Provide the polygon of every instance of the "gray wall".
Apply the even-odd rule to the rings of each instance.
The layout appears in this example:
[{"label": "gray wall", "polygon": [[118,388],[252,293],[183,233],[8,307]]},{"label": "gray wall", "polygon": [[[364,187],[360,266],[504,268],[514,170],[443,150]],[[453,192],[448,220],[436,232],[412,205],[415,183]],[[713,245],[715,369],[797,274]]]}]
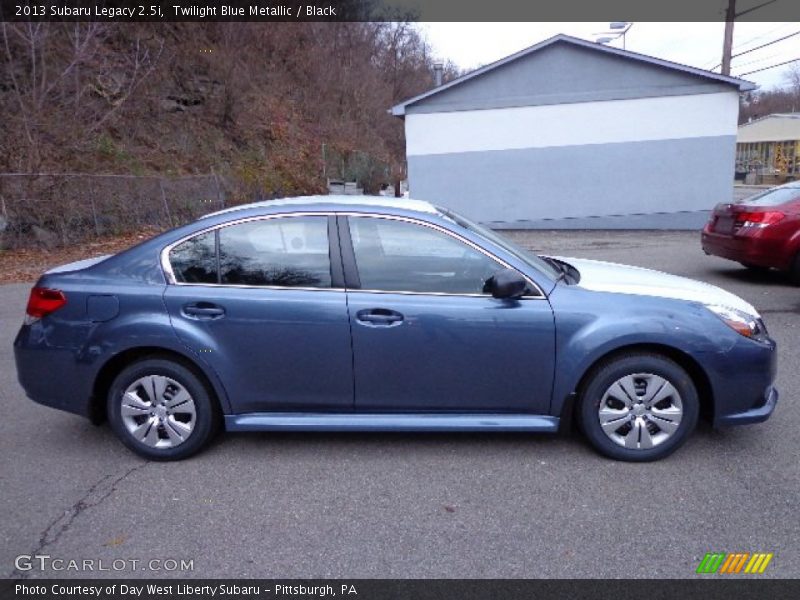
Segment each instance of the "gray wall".
[{"label": "gray wall", "polygon": [[722,136],[609,144],[416,156],[409,157],[410,196],[454,209],[472,219],[500,228],[660,228],[693,229],[705,221],[708,212],[717,202],[731,202],[734,167],[732,158],[735,147],[735,136]]},{"label": "gray wall", "polygon": [[595,51],[565,42],[558,42],[457,85],[407,107],[408,114],[477,109],[552,104],[733,91],[735,86],[720,83],[679,71]]}]

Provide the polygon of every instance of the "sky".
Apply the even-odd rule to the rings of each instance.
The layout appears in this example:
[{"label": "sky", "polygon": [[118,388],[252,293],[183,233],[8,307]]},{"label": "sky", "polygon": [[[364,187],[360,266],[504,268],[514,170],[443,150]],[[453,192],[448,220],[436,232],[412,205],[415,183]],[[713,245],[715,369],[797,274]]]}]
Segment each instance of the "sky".
[{"label": "sky", "polygon": [[[432,48],[435,58],[452,61],[461,68],[470,70],[497,60],[557,34],[562,33],[593,41],[602,36],[595,34],[609,32],[609,23],[448,23],[423,22],[420,26]],[[626,36],[625,43],[628,50],[700,68],[713,69],[721,62],[724,23],[651,23],[637,22],[632,25]],[[733,59],[731,75],[736,76],[791,59],[800,58],[800,34],[783,41]],[[800,30],[800,23],[765,23],[737,22],[734,27],[733,54],[745,51]],[[785,73],[791,64],[742,77],[766,89],[786,86]],[[608,45],[621,48],[623,39],[619,38]]]}]

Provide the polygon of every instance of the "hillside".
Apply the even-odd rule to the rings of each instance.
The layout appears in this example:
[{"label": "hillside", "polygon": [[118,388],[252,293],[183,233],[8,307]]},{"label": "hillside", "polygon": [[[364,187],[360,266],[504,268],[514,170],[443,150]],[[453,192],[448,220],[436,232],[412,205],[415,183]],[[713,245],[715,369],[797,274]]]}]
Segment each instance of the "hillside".
[{"label": "hillside", "polygon": [[230,200],[323,191],[326,176],[358,178],[369,192],[404,176],[403,123],[385,112],[393,103],[430,87],[432,62],[427,45],[410,23],[172,23],[168,24],[22,23],[2,25],[0,92],[0,172],[76,172],[148,175],[220,174]]}]

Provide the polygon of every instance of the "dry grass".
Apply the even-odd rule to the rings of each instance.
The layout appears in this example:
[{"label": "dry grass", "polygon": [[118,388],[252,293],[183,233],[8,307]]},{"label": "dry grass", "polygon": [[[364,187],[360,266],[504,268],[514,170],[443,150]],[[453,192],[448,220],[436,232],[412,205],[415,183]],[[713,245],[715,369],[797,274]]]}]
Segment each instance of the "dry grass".
[{"label": "dry grass", "polygon": [[88,258],[119,252],[155,235],[159,231],[153,230],[145,230],[135,233],[105,238],[92,242],[74,246],[51,249],[38,248],[0,251],[0,284],[34,282],[45,271],[56,266]]}]

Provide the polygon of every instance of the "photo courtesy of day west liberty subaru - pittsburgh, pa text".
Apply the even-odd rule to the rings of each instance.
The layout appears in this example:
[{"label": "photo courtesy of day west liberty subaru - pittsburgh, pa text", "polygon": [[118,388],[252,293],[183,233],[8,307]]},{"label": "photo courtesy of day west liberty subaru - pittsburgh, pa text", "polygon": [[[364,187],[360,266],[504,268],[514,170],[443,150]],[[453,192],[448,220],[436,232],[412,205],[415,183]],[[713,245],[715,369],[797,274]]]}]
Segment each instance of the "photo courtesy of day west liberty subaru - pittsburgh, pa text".
[{"label": "photo courtesy of day west liberty subaru - pittsburgh, pa text", "polygon": [[21,583],[14,584],[16,597],[42,596],[46,595],[76,597],[91,597],[100,598],[104,595],[116,595],[134,598],[141,597],[174,596],[184,596],[205,598],[243,596],[259,596],[263,593],[275,596],[313,596],[321,598],[332,596],[358,596],[357,587],[351,583],[314,585],[292,583],[274,584],[263,586],[252,584],[243,585],[230,583],[208,584],[178,583],[173,584],[151,583],[134,584],[126,583],[69,584],[65,583],[43,584]]}]

